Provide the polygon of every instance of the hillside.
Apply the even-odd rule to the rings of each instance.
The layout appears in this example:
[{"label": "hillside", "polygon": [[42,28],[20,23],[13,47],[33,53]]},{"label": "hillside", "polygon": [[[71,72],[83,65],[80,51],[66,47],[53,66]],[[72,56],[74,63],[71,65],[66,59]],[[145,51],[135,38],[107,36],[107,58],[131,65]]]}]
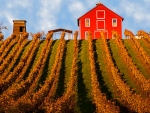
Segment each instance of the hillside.
[{"label": "hillside", "polygon": [[52,113],[57,112],[62,112],[64,113],[69,112],[82,113],[105,112],[119,112],[123,113],[132,112],[150,112],[149,106],[150,100],[150,41],[144,34],[142,39],[135,39],[132,33],[128,30],[124,33],[131,38],[129,39],[120,39],[117,33],[115,39],[106,40],[104,34],[101,33],[102,38],[95,40],[91,40],[91,34],[88,35],[88,40],[77,40],[78,33],[76,32],[73,40],[64,40],[65,32],[62,33],[59,40],[53,40],[52,37],[53,33],[48,33],[45,40],[39,40],[41,35],[38,33],[34,35],[32,40],[28,40],[28,35],[26,32],[22,37],[17,37],[13,34],[7,39],[0,43],[0,112],[50,112]]}]

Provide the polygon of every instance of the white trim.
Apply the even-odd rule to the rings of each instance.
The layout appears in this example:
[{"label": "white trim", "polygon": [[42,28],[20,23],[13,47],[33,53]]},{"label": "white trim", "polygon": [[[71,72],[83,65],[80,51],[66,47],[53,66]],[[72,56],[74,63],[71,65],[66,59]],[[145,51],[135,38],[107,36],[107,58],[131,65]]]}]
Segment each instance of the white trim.
[{"label": "white trim", "polygon": [[[112,27],[117,27],[117,18],[112,18]],[[116,20],[116,26],[113,25],[113,20]]]},{"label": "white trim", "polygon": [[79,26],[80,36],[80,40],[81,38],[81,21],[79,19]]},{"label": "white trim", "polygon": [[[97,20],[96,22],[97,30],[105,30],[105,20]],[[104,21],[104,29],[98,29],[98,21]]]},{"label": "white trim", "polygon": [[122,32],[122,19],[121,22],[121,29],[120,27],[121,31],[121,33],[120,36],[121,34],[120,38],[123,38],[122,35],[123,37]]},{"label": "white trim", "polygon": [[[97,10],[96,13],[96,18],[99,19],[105,19],[105,10]],[[104,12],[104,18],[98,18],[98,12],[99,12],[102,11]]]},{"label": "white trim", "polygon": [[[85,18],[85,27],[90,27],[90,18],[89,18]],[[89,26],[86,26],[86,20],[88,19],[89,21]]]},{"label": "white trim", "polygon": [[100,31],[103,31],[107,33],[107,35],[106,39],[108,39],[108,30],[95,30],[94,33],[94,39],[98,38],[96,36],[95,38],[95,33],[98,32],[100,33]]}]

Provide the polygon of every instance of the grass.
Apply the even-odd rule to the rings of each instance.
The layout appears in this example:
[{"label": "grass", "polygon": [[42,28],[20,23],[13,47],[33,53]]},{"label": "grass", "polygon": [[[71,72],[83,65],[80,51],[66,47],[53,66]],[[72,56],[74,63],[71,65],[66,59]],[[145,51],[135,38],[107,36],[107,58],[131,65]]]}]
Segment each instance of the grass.
[{"label": "grass", "polygon": [[21,59],[21,57],[24,55],[22,55],[25,48],[25,46],[27,46],[29,43],[29,41],[28,41],[24,47],[22,47],[18,57],[15,62],[13,66],[10,71],[13,71],[15,66],[18,65],[18,64]]},{"label": "grass", "polygon": [[147,41],[143,39],[141,39],[137,41],[140,43],[141,47],[142,46],[149,56],[150,56],[150,43]]},{"label": "grass", "polygon": [[[66,45],[64,49],[64,53],[62,57],[62,63],[59,76],[58,86],[55,94],[55,98],[58,98],[62,96],[65,90],[65,84],[64,86],[65,82],[65,78],[66,74],[65,76],[66,68],[66,62],[65,61],[68,56],[67,55],[67,51],[68,53],[67,48],[68,41],[66,41]],[[69,62],[69,59],[68,60]]]},{"label": "grass", "polygon": [[[97,39],[99,40],[96,40],[95,44],[97,57],[96,56],[97,60],[97,62],[98,64],[96,65],[99,65],[97,70],[99,71],[98,75],[98,79],[100,84],[100,88],[101,92],[105,94],[108,100],[110,100],[116,103],[114,104],[118,106],[119,106],[121,113],[125,113],[129,111],[128,110],[126,107],[116,100],[116,99],[119,94],[116,94],[115,92],[116,88],[111,85],[114,83],[113,79],[111,75],[110,69],[108,67],[107,69],[106,61],[107,63],[106,59],[106,55],[102,44],[102,40],[101,39]],[[112,59],[113,61],[115,60],[113,59]]]},{"label": "grass", "polygon": [[28,50],[29,45],[30,47],[31,41],[28,41],[28,44],[24,47],[24,51],[22,53],[21,59],[23,57]]},{"label": "grass", "polygon": [[98,77],[98,79],[100,86],[101,92],[106,94],[106,95],[108,99],[112,99],[111,87],[107,87],[112,85],[107,81],[109,81],[109,77],[108,79],[109,73],[107,72],[107,68],[105,62],[105,53],[102,46],[102,41],[103,40],[99,39],[95,41],[94,45],[95,51],[96,65]]},{"label": "grass", "polygon": [[74,48],[74,41],[73,40],[69,40],[67,44],[66,53],[66,55],[64,59],[65,67],[65,73],[64,71],[65,76],[64,80],[64,84],[61,85],[64,85],[65,90],[67,86],[67,84],[69,81],[71,73],[72,63],[74,51],[73,52]]},{"label": "grass", "polygon": [[146,67],[144,62],[141,57],[140,54],[136,49],[137,48],[134,48],[131,42],[131,40],[125,40],[123,41],[126,48],[128,52],[128,53],[132,59],[134,64],[135,64],[138,69],[147,79],[150,78],[150,74],[149,76],[150,71],[148,67]]},{"label": "grass", "polygon": [[45,73],[45,76],[49,76],[51,74],[51,70],[53,65],[55,61],[56,54],[57,50],[60,40],[55,40],[53,45],[50,51],[50,55],[48,61],[47,62],[48,68],[45,70],[43,71],[47,71]]},{"label": "grass", "polygon": [[52,43],[52,45],[47,58],[46,62],[47,62],[44,67],[42,75],[39,81],[39,84],[43,85],[45,80],[46,80],[46,79],[50,74],[50,72],[55,60],[56,52],[59,42],[59,40],[54,40]]},{"label": "grass", "polygon": [[[120,56],[119,48],[118,47],[115,43],[114,40],[110,40],[109,43],[110,48],[114,61],[114,62],[118,69],[121,75],[121,78],[129,85],[131,89],[138,89],[130,77],[130,73],[128,69],[128,68],[123,60]],[[138,93],[139,93],[138,90],[134,90]]]},{"label": "grass", "polygon": [[[41,52],[43,46],[43,42],[42,40],[39,44],[39,45],[35,51],[34,55],[33,56],[32,61],[31,61],[27,70],[23,78],[26,79],[26,78],[32,70],[33,68],[33,67],[38,60],[38,58]],[[30,47],[30,45],[27,46]],[[24,51],[27,52],[26,50]],[[29,48],[25,48],[27,49]],[[31,43],[30,42],[30,44],[31,44]],[[24,54],[25,56],[25,53]]]},{"label": "grass", "polygon": [[1,55],[1,57],[4,58],[0,60],[0,64],[2,64],[2,60],[4,60],[8,55],[12,53],[15,48],[17,44],[17,42],[13,41],[9,43],[9,46],[8,44],[6,49],[5,47]]},{"label": "grass", "polygon": [[85,113],[93,113],[95,111],[95,107],[92,102],[91,87],[91,80],[90,71],[90,67],[89,63],[90,64],[88,56],[88,44],[87,40],[83,40],[85,41],[79,41],[79,47],[78,68],[77,89],[77,95],[78,93],[77,98],[78,98],[77,102],[77,106],[78,112]]},{"label": "grass", "polygon": [[[40,42],[37,53],[36,54],[34,61],[32,65],[32,67],[37,63],[38,59],[39,58],[42,51],[42,49],[46,41],[45,42],[44,40]],[[31,69],[32,71],[32,68]]]}]

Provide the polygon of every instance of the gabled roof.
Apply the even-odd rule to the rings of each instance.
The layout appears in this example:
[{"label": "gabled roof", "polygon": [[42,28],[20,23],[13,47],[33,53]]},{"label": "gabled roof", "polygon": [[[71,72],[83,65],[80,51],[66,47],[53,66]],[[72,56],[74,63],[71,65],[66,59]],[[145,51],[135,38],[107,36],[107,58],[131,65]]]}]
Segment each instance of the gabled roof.
[{"label": "gabled roof", "polygon": [[26,22],[26,20],[13,20],[13,22]]},{"label": "gabled roof", "polygon": [[59,28],[60,29],[56,29],[48,31],[48,32],[52,32],[50,31],[55,32],[63,31],[68,33],[72,33],[72,31],[70,30]]},{"label": "gabled roof", "polygon": [[113,13],[123,19],[122,20],[123,22],[124,18],[119,15],[105,6],[101,3],[96,4],[96,7],[95,7],[83,15],[77,19],[78,27],[79,25],[79,20],[86,15],[91,12],[98,7],[101,6],[105,7],[107,9]]}]

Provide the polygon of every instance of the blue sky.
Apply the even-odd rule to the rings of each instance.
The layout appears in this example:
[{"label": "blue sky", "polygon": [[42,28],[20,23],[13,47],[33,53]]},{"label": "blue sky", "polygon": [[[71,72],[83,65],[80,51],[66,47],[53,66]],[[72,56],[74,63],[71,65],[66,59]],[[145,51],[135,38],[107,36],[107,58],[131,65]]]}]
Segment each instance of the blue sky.
[{"label": "blue sky", "polygon": [[77,21],[78,18],[88,11],[96,6],[96,3],[100,2],[124,18],[123,25],[123,32],[125,28],[130,30],[135,34],[136,34],[138,30],[145,30],[146,32],[150,32],[150,11],[149,13],[150,0],[0,0],[0,24],[2,21],[4,25],[8,27],[8,30],[2,30],[2,31],[6,38],[11,35],[13,27],[13,20],[26,20],[27,22],[27,31],[30,32],[35,33],[39,31],[44,31],[46,34],[49,30],[53,29],[62,28],[73,30],[73,31],[78,30]]}]

